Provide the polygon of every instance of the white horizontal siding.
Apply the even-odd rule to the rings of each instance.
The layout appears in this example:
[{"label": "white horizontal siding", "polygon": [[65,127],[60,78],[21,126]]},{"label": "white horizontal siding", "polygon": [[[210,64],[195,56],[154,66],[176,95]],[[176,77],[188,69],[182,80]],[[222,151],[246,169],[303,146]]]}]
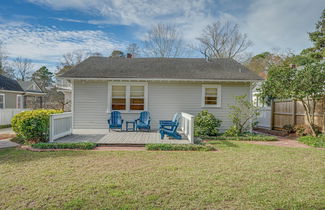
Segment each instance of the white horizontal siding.
[{"label": "white horizontal siding", "polygon": [[[171,119],[176,112],[184,112],[195,115],[202,110],[206,109],[224,122],[222,122],[221,130],[224,130],[231,126],[231,122],[229,119],[229,105],[234,103],[234,96],[249,94],[249,85],[244,83],[240,85],[233,83],[217,83],[221,85],[221,91],[222,99],[220,108],[202,108],[201,105],[202,83],[190,83],[158,82],[148,82],[148,111],[150,112],[152,120],[152,128],[157,129],[159,120]],[[99,82],[89,81],[82,82],[78,81],[75,81],[74,96],[74,128],[82,129],[87,128],[107,128],[107,122],[108,114],[106,113],[107,109],[107,95],[108,85],[106,81]],[[123,112],[122,117],[125,120],[133,120],[138,118],[139,114],[134,113],[130,114],[124,114]]]},{"label": "white horizontal siding", "polygon": [[73,124],[74,128],[84,129],[101,128],[107,128],[107,93],[108,87],[106,81],[74,81],[74,91],[73,95],[74,99],[73,100],[74,104],[73,111],[73,118],[74,122]]}]

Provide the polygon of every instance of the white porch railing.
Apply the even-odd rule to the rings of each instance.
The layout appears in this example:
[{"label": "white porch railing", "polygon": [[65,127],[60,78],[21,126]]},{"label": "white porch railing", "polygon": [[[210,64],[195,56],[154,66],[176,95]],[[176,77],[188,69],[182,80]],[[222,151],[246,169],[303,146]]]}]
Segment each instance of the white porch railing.
[{"label": "white porch railing", "polygon": [[181,129],[182,131],[187,137],[191,144],[192,143],[193,145],[194,141],[194,116],[187,113],[182,112],[181,115],[182,116],[181,121]]},{"label": "white porch railing", "polygon": [[7,108],[9,109],[0,109],[0,125],[7,125],[11,124],[11,119],[17,114],[21,112],[29,110],[30,109],[13,109]]},{"label": "white porch railing", "polygon": [[54,114],[53,114],[50,116],[49,141],[52,142],[55,140],[64,136],[71,135],[72,133],[72,113],[70,112],[64,112],[66,113]]}]

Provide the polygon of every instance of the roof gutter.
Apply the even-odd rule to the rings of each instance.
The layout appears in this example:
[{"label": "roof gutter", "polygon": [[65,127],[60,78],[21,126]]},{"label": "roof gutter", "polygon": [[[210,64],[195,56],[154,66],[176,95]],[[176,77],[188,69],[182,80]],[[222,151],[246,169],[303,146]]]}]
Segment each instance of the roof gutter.
[{"label": "roof gutter", "polygon": [[201,82],[254,82],[263,81],[263,79],[249,80],[222,80],[204,79],[182,79],[164,78],[82,78],[64,77],[60,77],[58,78],[62,78],[70,80],[92,80],[111,81],[176,81]]}]

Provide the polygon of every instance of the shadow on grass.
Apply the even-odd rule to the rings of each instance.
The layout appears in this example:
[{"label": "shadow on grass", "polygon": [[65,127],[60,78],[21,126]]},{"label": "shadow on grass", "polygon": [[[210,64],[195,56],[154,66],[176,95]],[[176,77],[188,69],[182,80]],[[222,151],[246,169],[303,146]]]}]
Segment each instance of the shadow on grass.
[{"label": "shadow on grass", "polygon": [[208,141],[207,143],[218,146],[229,147],[239,147],[238,145],[231,142],[227,140],[215,140],[213,141]]}]

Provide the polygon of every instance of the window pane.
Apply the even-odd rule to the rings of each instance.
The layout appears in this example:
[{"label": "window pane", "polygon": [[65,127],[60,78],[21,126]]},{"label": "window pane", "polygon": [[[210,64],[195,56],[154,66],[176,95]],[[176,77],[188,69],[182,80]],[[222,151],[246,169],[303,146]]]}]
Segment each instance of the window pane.
[{"label": "window pane", "polygon": [[4,96],[2,95],[0,95],[0,109],[3,109],[4,107]]},{"label": "window pane", "polygon": [[144,86],[131,86],[130,89],[130,96],[133,97],[144,97]]},{"label": "window pane", "polygon": [[17,108],[21,109],[22,107],[23,109],[23,100],[22,102],[23,99],[21,95],[17,95],[16,101],[17,99],[16,104],[17,102]]},{"label": "window pane", "polygon": [[112,97],[125,97],[126,95],[126,87],[124,86],[112,86]]},{"label": "window pane", "polygon": [[131,92],[134,91],[144,91],[144,86],[131,86],[130,90],[131,88]]},{"label": "window pane", "polygon": [[144,105],[130,105],[130,110],[144,110]]},{"label": "window pane", "polygon": [[205,94],[208,95],[215,95],[216,97],[217,93],[217,88],[206,88],[206,90]]},{"label": "window pane", "polygon": [[112,86],[112,110],[126,110],[126,86]]},{"label": "window pane", "polygon": [[205,104],[208,105],[216,105],[217,103],[217,101],[213,101],[205,100]]},{"label": "window pane", "polygon": [[218,92],[217,88],[205,88],[205,104],[208,105],[217,105],[217,100]]},{"label": "window pane", "polygon": [[112,110],[126,110],[126,105],[124,105],[112,104]]},{"label": "window pane", "polygon": [[126,99],[124,98],[125,99],[117,98],[113,98],[112,101],[112,110],[125,110],[126,108]]},{"label": "window pane", "polygon": [[130,100],[130,110],[144,110],[144,98],[133,98],[131,99]]}]

